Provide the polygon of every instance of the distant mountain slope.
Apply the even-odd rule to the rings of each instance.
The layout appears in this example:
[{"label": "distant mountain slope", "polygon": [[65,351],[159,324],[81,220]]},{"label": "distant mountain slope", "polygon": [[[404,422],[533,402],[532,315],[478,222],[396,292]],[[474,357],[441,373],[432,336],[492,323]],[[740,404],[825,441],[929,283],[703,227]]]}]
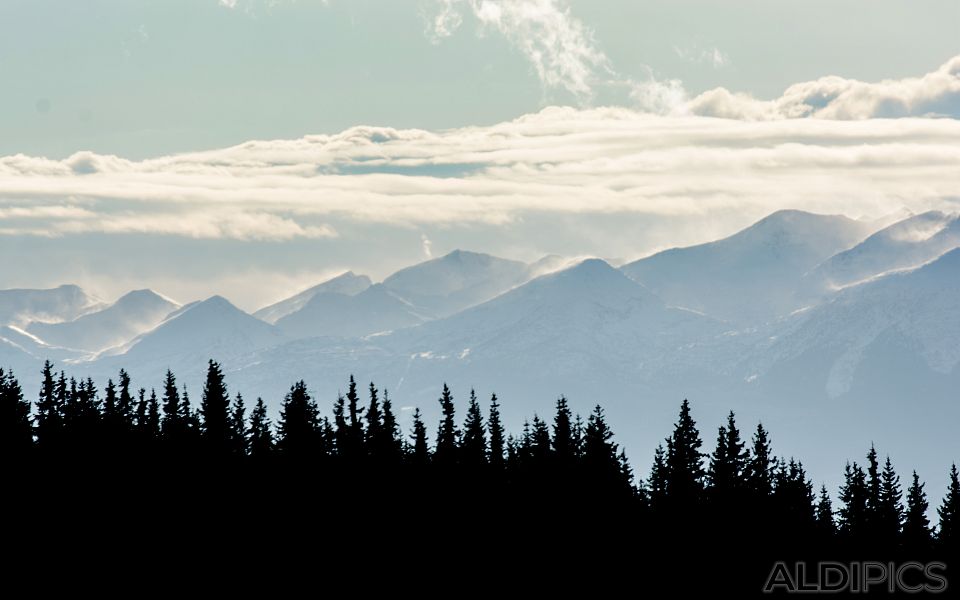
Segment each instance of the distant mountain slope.
[{"label": "distant mountain slope", "polygon": [[798,307],[795,295],[797,284],[808,271],[829,257],[858,243],[871,232],[872,225],[836,215],[819,215],[793,210],[776,212],[733,236],[702,245],[668,250],[623,266],[623,272],[661,296],[668,304],[685,307],[737,323],[754,323],[788,313]]},{"label": "distant mountain slope", "polygon": [[944,376],[960,376],[960,271],[960,247],[925,265],[909,271],[897,272],[845,289],[829,301],[789,320],[768,348],[758,349],[755,363],[760,373],[771,372],[773,380],[791,373],[803,377],[808,393],[838,397],[885,380],[890,387],[886,391],[878,390],[877,398],[888,402],[895,386],[907,395]]},{"label": "distant mountain slope", "polygon": [[54,322],[67,321],[102,307],[103,303],[98,299],[88,294],[76,285],[62,285],[52,289],[16,289],[0,290],[0,324],[8,324],[23,326],[32,321],[45,321]]},{"label": "distant mountain slope", "polygon": [[827,293],[837,288],[859,282],[892,270],[915,267],[932,260],[960,245],[960,215],[931,211],[899,221],[875,233],[859,244],[830,258],[813,270],[804,280],[802,287],[814,292]]},{"label": "distant mountain slope", "polygon": [[331,293],[352,296],[362,292],[372,285],[370,278],[365,275],[356,275],[351,270],[301,292],[291,297],[258,310],[252,315],[260,319],[273,324],[284,317],[300,310],[314,297],[320,294]]},{"label": "distant mountain slope", "polygon": [[136,290],[128,293],[109,306],[99,311],[86,314],[71,321],[56,323],[33,322],[27,327],[27,331],[48,343],[58,346],[95,352],[129,341],[138,335],[156,326],[173,311],[177,309],[179,305],[150,290]]},{"label": "distant mountain slope", "polygon": [[462,250],[456,250],[446,255],[403,269],[386,278],[383,283],[384,287],[435,316],[442,317],[485,301],[528,280],[530,276],[530,269],[525,263]]},{"label": "distant mountain slope", "polygon": [[376,284],[353,296],[337,293],[323,293],[315,295],[299,310],[278,320],[276,325],[291,338],[322,336],[359,337],[375,333],[388,331],[422,323],[425,319],[414,306],[381,284]]}]

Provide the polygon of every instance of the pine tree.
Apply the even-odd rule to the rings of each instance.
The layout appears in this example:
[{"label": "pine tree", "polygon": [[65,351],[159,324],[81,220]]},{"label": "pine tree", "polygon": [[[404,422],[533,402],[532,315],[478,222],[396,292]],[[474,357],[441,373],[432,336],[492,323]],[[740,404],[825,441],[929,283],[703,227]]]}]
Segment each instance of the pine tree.
[{"label": "pine tree", "polygon": [[740,433],[736,425],[734,412],[729,412],[726,426],[719,427],[716,450],[711,456],[707,477],[711,486],[711,491],[716,499],[724,501],[730,500],[732,495],[739,491],[743,484],[743,479],[748,467],[749,455],[745,448],[745,443],[741,440]]},{"label": "pine tree", "polygon": [[823,538],[832,538],[836,533],[836,526],[831,498],[825,485],[821,485],[819,499],[816,509],[816,518],[817,528]]},{"label": "pine tree", "polygon": [[439,400],[441,407],[442,417],[438,429],[436,444],[434,452],[434,460],[441,466],[450,466],[456,463],[459,433],[456,427],[455,416],[455,408],[452,394],[446,384],[444,384],[441,398]]},{"label": "pine tree", "polygon": [[666,461],[666,453],[662,444],[658,444],[654,454],[654,458],[649,477],[646,484],[646,492],[650,508],[655,511],[664,508],[667,502],[667,485],[668,475]]},{"label": "pine tree", "polygon": [[944,548],[951,551],[957,551],[960,547],[960,508],[960,480],[955,462],[951,467],[947,493],[938,509],[940,521],[937,537],[938,543]]},{"label": "pine tree", "polygon": [[161,434],[161,426],[160,407],[155,390],[151,389],[150,395],[147,408],[147,432],[150,437],[154,439],[159,439]]},{"label": "pine tree", "polygon": [[902,494],[899,476],[895,473],[891,460],[887,455],[880,478],[881,484],[878,518],[875,524],[875,532],[882,541],[889,545],[894,545],[900,536],[904,515],[904,509],[902,503]]},{"label": "pine tree", "polygon": [[130,392],[130,387],[131,381],[127,372],[122,368],[119,373],[119,392],[116,404],[116,422],[120,431],[127,431],[132,429],[134,407],[133,398]]},{"label": "pine tree", "polygon": [[553,444],[554,456],[557,464],[564,468],[568,468],[575,462],[576,456],[573,427],[572,415],[565,397],[561,395],[556,404],[556,411],[553,426]]},{"label": "pine tree", "polygon": [[38,444],[42,447],[54,448],[58,444],[63,428],[63,407],[58,405],[56,390],[56,384],[53,373],[53,365],[49,360],[44,363],[42,373],[43,379],[37,404],[36,427],[36,435]]},{"label": "pine tree", "polygon": [[867,488],[868,492],[866,504],[867,510],[867,526],[870,532],[876,534],[881,528],[881,482],[879,466],[878,454],[873,444],[871,444],[871,448],[867,455]]},{"label": "pine tree", "polygon": [[498,400],[496,394],[492,394],[488,421],[487,426],[489,433],[489,462],[491,466],[497,469],[502,469],[504,465],[505,437],[504,428],[501,419]]},{"label": "pine tree", "polygon": [[924,488],[924,484],[920,482],[917,472],[913,470],[912,481],[907,493],[907,505],[903,529],[903,537],[904,545],[908,550],[923,551],[929,549],[932,539],[930,524],[927,514],[929,504]]},{"label": "pine tree", "polygon": [[379,400],[378,391],[372,381],[369,386],[370,401],[365,412],[365,417],[367,424],[365,435],[366,450],[369,455],[379,457],[383,446],[383,441],[381,436],[382,430],[382,418]]},{"label": "pine tree", "polygon": [[855,461],[853,464],[847,463],[845,467],[843,484],[840,491],[840,499],[843,504],[839,511],[839,530],[844,536],[854,539],[859,539],[867,533],[868,521],[868,501],[869,491],[865,472]]},{"label": "pine tree", "polygon": [[288,456],[300,458],[309,457],[315,453],[316,449],[318,425],[318,408],[307,392],[305,382],[302,380],[293,385],[285,397],[282,405],[278,427],[277,449]]},{"label": "pine tree", "polygon": [[420,409],[416,407],[413,417],[412,433],[411,437],[413,441],[410,453],[410,459],[413,464],[419,466],[425,466],[429,461],[430,455],[427,438],[427,429],[422,419]]},{"label": "pine tree", "polygon": [[486,464],[487,454],[486,434],[481,409],[474,390],[471,391],[464,426],[460,454],[463,464],[475,468]]},{"label": "pine tree", "polygon": [[748,460],[746,478],[747,487],[756,499],[766,499],[772,494],[772,471],[774,463],[772,451],[767,432],[760,422],[752,439],[752,450]]},{"label": "pine tree", "polygon": [[258,397],[255,407],[251,413],[249,427],[247,436],[249,445],[249,455],[254,458],[258,459],[262,459],[270,454],[274,447],[274,442],[266,407],[262,399]]},{"label": "pine tree", "polygon": [[30,452],[33,442],[33,433],[30,420],[30,403],[24,400],[21,386],[11,372],[5,372],[0,367],[0,461],[15,461],[23,458]]},{"label": "pine tree", "polygon": [[181,439],[183,435],[184,422],[183,417],[183,408],[181,404],[181,400],[175,377],[171,371],[167,370],[165,377],[162,404],[162,409],[163,415],[161,423],[161,429],[162,435],[165,440],[175,442]]},{"label": "pine tree", "polygon": [[703,480],[705,476],[702,463],[704,455],[700,451],[702,444],[696,424],[690,415],[689,401],[683,400],[679,417],[671,437],[667,438],[667,492],[672,504],[679,507],[699,501],[703,491]]},{"label": "pine tree", "polygon": [[[399,462],[402,456],[402,441],[400,432],[400,428],[393,410],[391,401],[387,390],[385,388],[383,392],[382,417],[382,425],[380,437],[380,454],[384,460],[389,464],[393,464]],[[326,429],[330,429],[330,424],[326,421]],[[332,441],[332,434],[330,438]]]},{"label": "pine tree", "polygon": [[224,453],[229,451],[231,443],[230,436],[230,401],[220,364],[209,359],[206,379],[201,400],[200,413],[202,417],[202,437],[209,452]]},{"label": "pine tree", "polygon": [[596,485],[601,493],[619,485],[621,466],[618,457],[618,446],[613,441],[613,432],[607,424],[603,410],[598,404],[589,416],[585,430],[584,437],[583,464],[588,477],[593,479],[592,485]]},{"label": "pine tree", "polygon": [[146,397],[146,392],[145,388],[140,388],[138,391],[138,400],[136,404],[135,415],[135,426],[138,434],[142,439],[146,439],[148,436],[148,428],[147,417],[148,405]]},{"label": "pine tree", "polygon": [[348,424],[347,433],[345,437],[345,443],[341,444],[339,447],[345,457],[352,460],[357,460],[364,454],[363,449],[364,432],[362,420],[363,412],[359,405],[359,397],[357,391],[357,386],[352,374],[349,379],[348,390],[347,396]]},{"label": "pine tree", "polygon": [[235,454],[242,456],[247,454],[249,445],[248,432],[246,422],[244,401],[241,394],[237,393],[231,410],[229,416],[229,434],[230,450]]},{"label": "pine tree", "polygon": [[[549,463],[551,456],[551,441],[549,427],[545,421],[541,419],[535,414],[533,418],[530,434],[529,453],[532,463],[539,471],[545,469]],[[615,457],[616,446],[614,444],[613,449]]]}]

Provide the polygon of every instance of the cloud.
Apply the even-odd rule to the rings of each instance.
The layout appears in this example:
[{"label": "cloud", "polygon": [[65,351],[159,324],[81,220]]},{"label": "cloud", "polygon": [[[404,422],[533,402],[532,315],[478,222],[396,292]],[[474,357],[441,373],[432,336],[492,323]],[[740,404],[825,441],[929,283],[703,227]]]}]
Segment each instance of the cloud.
[{"label": "cloud", "polygon": [[705,48],[695,47],[691,47],[687,48],[678,46],[673,46],[674,53],[682,59],[693,63],[706,64],[718,69],[730,65],[730,58],[718,48],[714,47]]},{"label": "cloud", "polygon": [[760,100],[746,94],[732,92],[724,88],[717,88],[703,93],[683,105],[679,110],[689,114],[746,120],[763,120],[811,117],[824,119],[847,120],[917,116],[933,116],[960,117],[960,55],[948,61],[938,69],[921,77],[885,80],[872,83],[832,76],[792,85],[779,98],[772,100]]},{"label": "cloud", "polygon": [[568,3],[562,0],[437,0],[435,13],[430,20],[430,35],[435,42],[450,36],[462,26],[465,11],[477,22],[482,31],[492,30],[501,34],[525,56],[535,70],[542,84],[547,88],[564,89],[583,101],[592,97],[595,80],[611,72],[608,58],[598,47],[591,31],[578,19],[573,16]]},{"label": "cloud", "polygon": [[81,233],[169,235],[201,239],[282,240],[336,237],[356,223],[415,228],[425,225],[510,224],[541,215],[593,215],[631,214],[666,218],[739,213],[746,220],[785,207],[852,214],[882,214],[904,206],[917,210],[954,206],[960,189],[960,120],[915,118],[832,121],[824,119],[736,120],[693,116],[659,116],[617,107],[582,109],[554,107],[492,126],[433,131],[358,126],[334,135],[317,135],[288,140],[251,141],[232,147],[138,161],[87,152],[59,160],[19,155],[0,157],[0,223],[5,234],[61,236]]}]

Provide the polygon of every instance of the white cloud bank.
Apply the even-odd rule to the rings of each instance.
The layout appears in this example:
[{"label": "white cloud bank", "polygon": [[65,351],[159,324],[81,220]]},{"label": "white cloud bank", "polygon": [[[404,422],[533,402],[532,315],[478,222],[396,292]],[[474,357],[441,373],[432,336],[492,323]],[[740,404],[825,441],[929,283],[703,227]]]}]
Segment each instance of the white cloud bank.
[{"label": "white cloud bank", "polygon": [[843,120],[916,116],[933,116],[960,117],[960,56],[956,56],[936,70],[921,77],[888,80],[872,83],[832,76],[792,85],[779,98],[767,101],[721,88],[708,91],[685,103],[679,104],[675,110],[681,113],[745,120],[762,120],[810,117]]},{"label": "white cloud bank", "polygon": [[[684,103],[665,116],[615,107],[583,109],[553,107],[497,125],[436,131],[362,126],[331,135],[313,135],[291,140],[252,141],[229,148],[136,161],[83,151],[61,160],[19,155],[0,157],[0,235],[60,236],[81,233],[169,235],[203,239],[278,240],[337,237],[340,223],[360,222],[413,227],[428,224],[510,224],[534,214],[633,214],[661,216],[710,216],[735,211],[747,220],[783,207],[857,215],[878,215],[895,210],[955,209],[960,193],[960,119],[915,118],[919,115],[960,115],[960,59],[956,57],[932,73],[916,78],[867,84],[831,77],[790,87],[781,99],[766,102],[716,89]],[[639,87],[636,92],[652,94],[645,102],[669,104],[677,98]]]}]

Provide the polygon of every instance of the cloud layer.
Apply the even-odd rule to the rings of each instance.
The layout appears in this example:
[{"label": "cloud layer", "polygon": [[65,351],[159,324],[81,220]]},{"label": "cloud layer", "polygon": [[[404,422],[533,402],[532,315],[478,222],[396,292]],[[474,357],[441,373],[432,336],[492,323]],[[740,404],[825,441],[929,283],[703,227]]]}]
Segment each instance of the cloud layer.
[{"label": "cloud layer", "polygon": [[953,204],[960,189],[960,121],[949,119],[878,119],[859,121],[831,121],[823,119],[736,120],[689,116],[656,116],[622,108],[553,108],[496,125],[435,132],[359,126],[338,134],[309,136],[292,140],[253,141],[229,148],[136,161],[82,151],[62,161],[19,155],[0,158],[0,233],[50,236],[92,232],[178,235],[203,239],[280,240],[337,236],[336,222],[362,222],[415,227],[419,224],[508,223],[536,213],[591,214],[634,213],[666,217],[714,214],[730,210],[757,217],[783,206],[852,215],[879,214],[905,206],[916,210]]},{"label": "cloud layer", "polygon": [[809,117],[844,120],[934,116],[960,118],[960,56],[956,56],[936,70],[921,77],[892,80],[871,83],[831,76],[792,85],[777,99],[766,101],[720,88],[708,91],[676,107],[676,111],[689,114],[748,120],[765,120]]}]

